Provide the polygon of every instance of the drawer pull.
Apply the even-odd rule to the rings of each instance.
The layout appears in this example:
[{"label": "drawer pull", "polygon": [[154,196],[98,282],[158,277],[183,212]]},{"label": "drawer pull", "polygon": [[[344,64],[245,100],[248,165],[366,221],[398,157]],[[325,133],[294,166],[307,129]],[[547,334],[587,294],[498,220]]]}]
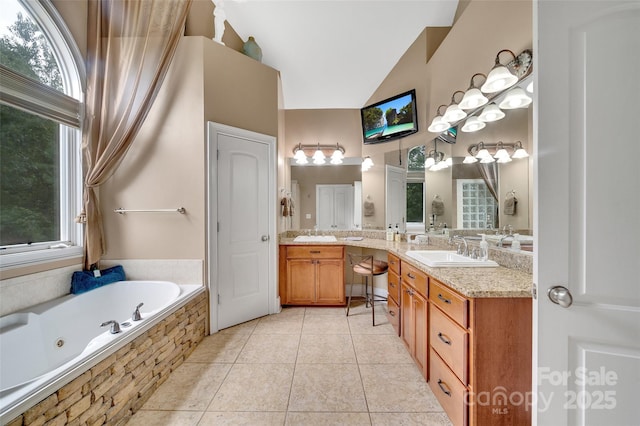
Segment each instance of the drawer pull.
[{"label": "drawer pull", "polygon": [[389,315],[393,317],[395,317],[396,313],[395,315],[395,311],[391,310],[387,312],[389,313]]},{"label": "drawer pull", "polygon": [[390,282],[389,281],[389,286],[395,288],[396,287],[394,283]]},{"label": "drawer pull", "polygon": [[444,343],[448,345],[451,345],[452,341],[445,337],[447,337],[447,336],[442,334],[440,331],[438,334],[438,338]]},{"label": "drawer pull", "polygon": [[452,395],[450,390],[446,389],[443,385],[443,384],[447,385],[440,379],[439,378],[437,383],[440,388],[447,396],[451,397],[451,395]]},{"label": "drawer pull", "polygon": [[318,250],[311,250],[310,253],[313,254],[319,254],[322,252]]},{"label": "drawer pull", "polygon": [[445,303],[447,304],[451,304],[451,300],[447,299],[440,294],[439,293],[437,297]]},{"label": "drawer pull", "polygon": [[410,273],[407,273],[407,277],[411,279],[415,279],[416,277]]}]

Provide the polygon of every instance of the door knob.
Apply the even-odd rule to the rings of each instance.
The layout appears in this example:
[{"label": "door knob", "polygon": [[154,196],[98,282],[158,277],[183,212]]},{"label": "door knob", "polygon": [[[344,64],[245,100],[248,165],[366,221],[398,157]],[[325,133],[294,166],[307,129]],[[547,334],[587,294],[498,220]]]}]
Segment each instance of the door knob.
[{"label": "door knob", "polygon": [[569,290],[562,286],[554,286],[548,290],[548,296],[550,300],[554,303],[559,305],[564,308],[567,308],[571,306],[573,301],[572,296]]},{"label": "door knob", "polygon": [[267,235],[263,235],[261,238],[262,241],[265,242],[269,240],[269,236]]}]

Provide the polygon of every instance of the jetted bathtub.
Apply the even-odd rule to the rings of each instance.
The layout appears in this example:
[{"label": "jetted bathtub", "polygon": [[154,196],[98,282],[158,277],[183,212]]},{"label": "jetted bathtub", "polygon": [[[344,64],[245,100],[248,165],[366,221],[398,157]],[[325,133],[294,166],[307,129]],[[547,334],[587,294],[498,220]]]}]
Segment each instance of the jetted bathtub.
[{"label": "jetted bathtub", "polygon": [[[184,304],[204,288],[199,285],[180,285],[164,281],[120,281],[77,295],[70,295],[0,318],[0,423],[8,421],[85,371],[93,365],[113,353]],[[111,335],[110,326],[100,326],[111,319],[120,323],[121,333]],[[132,322],[132,315],[139,303],[142,320]]]}]

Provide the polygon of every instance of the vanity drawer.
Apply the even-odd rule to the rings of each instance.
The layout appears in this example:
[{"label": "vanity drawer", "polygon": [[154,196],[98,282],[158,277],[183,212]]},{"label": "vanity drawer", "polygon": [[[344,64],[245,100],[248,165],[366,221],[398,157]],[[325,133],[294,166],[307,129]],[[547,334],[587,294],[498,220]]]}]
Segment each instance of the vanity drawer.
[{"label": "vanity drawer", "polygon": [[437,307],[432,307],[429,311],[429,331],[431,347],[439,354],[442,359],[464,384],[468,384],[467,368],[468,340],[468,336],[467,332],[448,317]]},{"label": "vanity drawer", "polygon": [[336,259],[342,259],[344,256],[343,246],[287,246],[287,259],[325,259],[329,258]]},{"label": "vanity drawer", "polygon": [[434,305],[439,307],[443,312],[464,328],[468,328],[468,301],[460,295],[449,289],[444,285],[432,279],[430,283],[429,299]]},{"label": "vanity drawer", "polygon": [[395,330],[397,335],[400,336],[400,318],[401,314],[400,312],[399,305],[394,300],[390,298],[387,302],[387,317],[389,321]]},{"label": "vanity drawer", "polygon": [[396,303],[400,303],[400,280],[399,276],[395,273],[389,270],[388,275],[388,291],[389,295]]},{"label": "vanity drawer", "polygon": [[430,377],[429,386],[433,392],[454,426],[462,426],[466,424],[467,416],[467,407],[464,402],[466,398],[467,389],[456,377],[449,369],[435,351],[431,347],[429,357]]},{"label": "vanity drawer", "polygon": [[423,297],[427,298],[428,294],[427,290],[428,280],[427,275],[413,266],[403,262],[402,269],[402,280],[417,290]]},{"label": "vanity drawer", "polygon": [[388,261],[389,271],[393,272],[398,275],[400,275],[401,268],[400,259],[396,256],[392,254],[388,253]]}]

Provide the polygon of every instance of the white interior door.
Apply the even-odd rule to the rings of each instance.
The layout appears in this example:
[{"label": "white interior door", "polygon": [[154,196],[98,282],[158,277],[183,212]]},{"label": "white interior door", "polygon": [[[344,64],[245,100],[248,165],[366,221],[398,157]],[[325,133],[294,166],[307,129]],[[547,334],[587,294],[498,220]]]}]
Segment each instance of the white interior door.
[{"label": "white interior door", "polygon": [[[534,264],[534,282],[538,284],[538,297],[534,305],[534,348],[534,388],[537,404],[534,414],[534,425],[638,425],[640,420],[640,273],[638,268],[640,259],[640,148],[637,125],[640,114],[640,2],[607,0],[603,1],[537,1],[534,5],[534,53],[536,78],[535,123],[537,160],[535,213],[537,246]],[[551,301],[551,297],[567,306],[570,294],[573,302],[566,308]]]},{"label": "white interior door", "polygon": [[217,170],[215,182],[210,182],[210,194],[215,192],[215,198],[210,197],[209,208],[214,222],[210,224],[210,237],[209,248],[216,260],[210,267],[209,276],[213,278],[212,293],[212,330],[226,328],[276,311],[271,303],[275,285],[275,218],[274,162],[272,158],[275,138],[215,124],[210,145],[210,160],[215,161]]},{"label": "white interior door", "polygon": [[316,187],[316,214],[318,229],[323,230],[344,230],[353,228],[353,206],[354,202],[353,195],[353,187],[350,185],[344,185],[318,184]]},{"label": "white interior door", "polygon": [[394,230],[397,223],[401,232],[405,232],[406,212],[406,171],[402,168],[389,165],[385,165],[385,214],[386,224],[385,229],[390,223]]}]

